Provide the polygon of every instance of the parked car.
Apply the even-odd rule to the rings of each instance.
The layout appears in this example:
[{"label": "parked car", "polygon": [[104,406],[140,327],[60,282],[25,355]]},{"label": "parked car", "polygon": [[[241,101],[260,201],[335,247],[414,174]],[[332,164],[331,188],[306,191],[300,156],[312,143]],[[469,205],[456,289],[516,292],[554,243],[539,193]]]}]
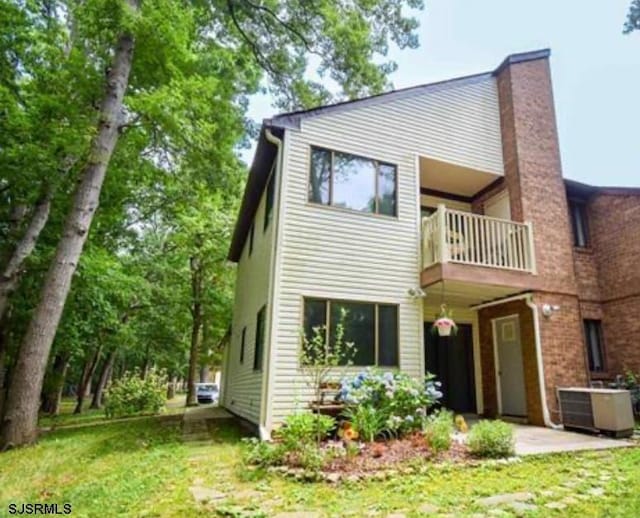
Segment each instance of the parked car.
[{"label": "parked car", "polygon": [[211,383],[196,383],[196,394],[198,403],[203,404],[217,403],[219,398],[219,389],[217,384]]}]

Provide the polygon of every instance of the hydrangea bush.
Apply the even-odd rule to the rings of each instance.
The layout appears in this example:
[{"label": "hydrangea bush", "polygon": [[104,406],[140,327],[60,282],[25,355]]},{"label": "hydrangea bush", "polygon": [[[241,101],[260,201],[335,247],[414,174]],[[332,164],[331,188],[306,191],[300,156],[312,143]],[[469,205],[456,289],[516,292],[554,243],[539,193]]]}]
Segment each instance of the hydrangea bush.
[{"label": "hydrangea bush", "polygon": [[365,407],[374,411],[369,414],[374,414],[378,422],[384,422],[384,430],[396,435],[423,428],[428,409],[438,402],[442,395],[440,391],[440,382],[434,380],[434,376],[428,373],[423,380],[416,379],[402,372],[384,372],[378,369],[371,368],[342,380],[338,399],[344,403],[347,408],[345,412],[346,416],[352,415],[357,407]]}]

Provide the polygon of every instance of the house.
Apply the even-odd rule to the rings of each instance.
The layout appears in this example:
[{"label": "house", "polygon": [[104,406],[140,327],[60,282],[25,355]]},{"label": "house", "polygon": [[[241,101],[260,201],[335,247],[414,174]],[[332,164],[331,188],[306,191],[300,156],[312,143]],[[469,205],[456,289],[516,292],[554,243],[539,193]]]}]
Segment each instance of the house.
[{"label": "house", "polygon": [[[237,264],[237,282],[231,341],[224,354],[222,405],[260,428],[264,437],[292,411],[307,407],[310,391],[298,364],[302,330],[325,324],[332,335],[342,307],[348,311],[344,332],[357,348],[354,364],[398,368],[416,377],[433,371],[443,383],[445,405],[453,410],[490,416],[510,416],[532,424],[551,426],[559,421],[556,388],[588,385],[595,380],[609,380],[628,367],[640,371],[640,271],[634,263],[640,255],[640,189],[595,187],[563,180],[547,50],[509,55],[496,70],[279,116],[264,120],[228,257]],[[452,310],[461,330],[454,338],[439,338],[428,331],[442,303]]]}]

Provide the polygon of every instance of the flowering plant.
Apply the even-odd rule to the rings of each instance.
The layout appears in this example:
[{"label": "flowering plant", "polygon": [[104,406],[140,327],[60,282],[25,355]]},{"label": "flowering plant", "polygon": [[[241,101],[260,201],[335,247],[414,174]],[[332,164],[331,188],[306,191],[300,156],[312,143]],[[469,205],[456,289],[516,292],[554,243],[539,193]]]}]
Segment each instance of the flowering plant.
[{"label": "flowering plant", "polygon": [[[378,434],[385,431],[396,435],[421,428],[426,416],[428,408],[434,405],[442,396],[439,382],[435,381],[433,375],[427,374],[423,380],[419,380],[401,372],[384,372],[378,369],[371,368],[363,371],[354,376],[343,379],[338,397],[347,406],[345,414],[354,418],[357,413],[359,418],[364,414],[376,417],[376,421],[380,423]],[[367,410],[354,410],[362,408]]]},{"label": "flowering plant", "polygon": [[442,304],[440,313],[433,324],[431,329],[432,333],[437,333],[441,336],[448,336],[452,334],[456,336],[458,328],[453,318],[453,314],[451,310],[447,309],[446,304]]}]

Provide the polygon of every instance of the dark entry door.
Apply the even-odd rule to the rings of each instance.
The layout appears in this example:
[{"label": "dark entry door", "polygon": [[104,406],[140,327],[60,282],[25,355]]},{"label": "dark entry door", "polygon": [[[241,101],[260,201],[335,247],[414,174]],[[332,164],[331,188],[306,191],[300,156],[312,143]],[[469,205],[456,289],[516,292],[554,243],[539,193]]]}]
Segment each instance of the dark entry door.
[{"label": "dark entry door", "polygon": [[476,405],[472,331],[472,326],[468,324],[458,324],[458,331],[457,336],[441,337],[431,332],[431,323],[425,323],[425,362],[426,370],[435,375],[442,384],[443,397],[440,403],[445,407],[459,413],[476,413]]}]

